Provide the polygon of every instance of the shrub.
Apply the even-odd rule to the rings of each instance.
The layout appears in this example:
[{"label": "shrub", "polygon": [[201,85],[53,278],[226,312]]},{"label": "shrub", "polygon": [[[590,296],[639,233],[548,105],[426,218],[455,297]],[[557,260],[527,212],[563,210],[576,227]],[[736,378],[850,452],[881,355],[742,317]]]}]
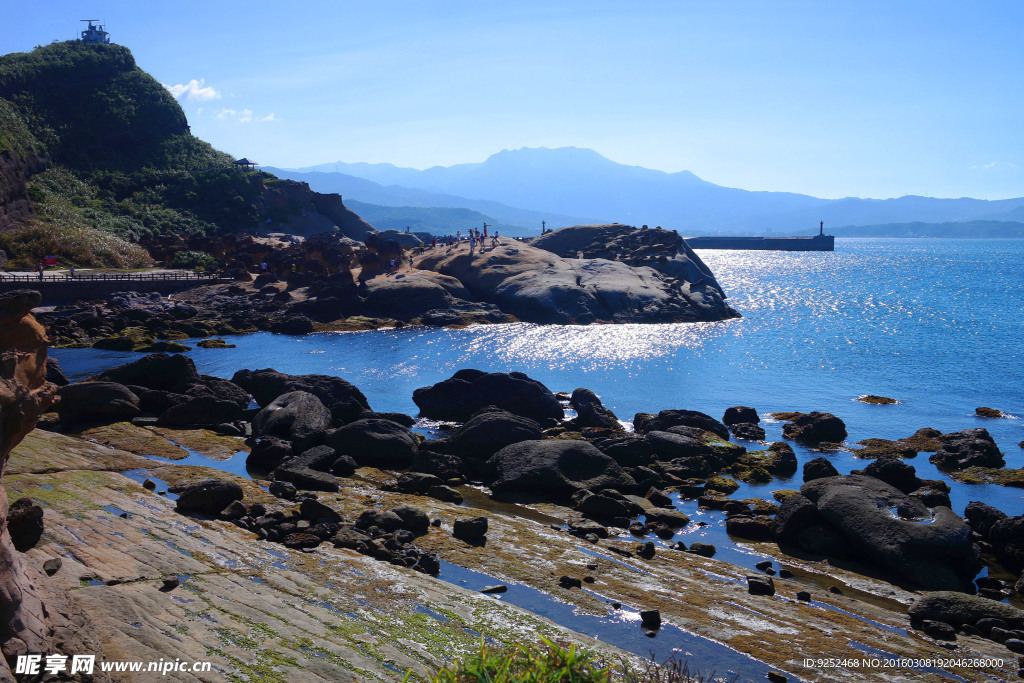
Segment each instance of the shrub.
[{"label": "shrub", "polygon": [[539,644],[516,644],[501,650],[488,647],[481,642],[480,652],[449,668],[444,669],[428,679],[433,683],[560,683],[564,682],[583,683],[608,683],[611,679],[610,669],[595,661],[593,654],[587,650],[578,648],[574,645],[564,648],[542,637]]},{"label": "shrub", "polygon": [[218,261],[208,253],[200,251],[179,251],[173,257],[167,266],[171,268],[194,269],[206,271],[214,270],[219,266]]}]

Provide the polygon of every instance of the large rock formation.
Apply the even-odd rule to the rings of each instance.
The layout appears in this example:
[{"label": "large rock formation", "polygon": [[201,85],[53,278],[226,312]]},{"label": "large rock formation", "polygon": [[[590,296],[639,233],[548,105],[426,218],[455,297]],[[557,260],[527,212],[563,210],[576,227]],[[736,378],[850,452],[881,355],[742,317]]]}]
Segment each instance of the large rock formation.
[{"label": "large rock formation", "polygon": [[638,266],[608,259],[564,258],[549,251],[520,242],[507,242],[499,246],[478,251],[471,255],[467,244],[454,248],[438,247],[427,250],[417,263],[417,267],[456,277],[479,300],[495,304],[503,311],[525,321],[543,324],[586,324],[595,322],[638,323],[680,322],[731,318],[739,315],[724,303],[724,296],[711,276],[686,279],[681,272],[669,275],[648,265]]},{"label": "large rock formation", "polygon": [[923,587],[935,590],[973,590],[972,580],[980,567],[978,548],[973,542],[971,528],[948,507],[927,508],[921,500],[871,476],[849,475],[819,478],[804,484],[799,493],[785,499],[774,521],[774,535],[779,543],[797,545],[808,551],[841,558],[867,560]]},{"label": "large rock formation", "polygon": [[[0,644],[6,663],[0,663],[0,681],[14,681],[12,667],[18,654],[100,654],[100,645],[85,615],[68,595],[55,588],[41,571],[14,547],[6,525],[9,507],[6,491],[0,485]],[[37,419],[54,401],[57,387],[46,382],[47,340],[42,327],[32,317],[30,310],[41,303],[41,296],[36,291],[18,290],[0,295],[0,434],[0,466],[5,467],[12,449],[33,429]],[[92,680],[109,680],[106,675],[97,671]]]}]

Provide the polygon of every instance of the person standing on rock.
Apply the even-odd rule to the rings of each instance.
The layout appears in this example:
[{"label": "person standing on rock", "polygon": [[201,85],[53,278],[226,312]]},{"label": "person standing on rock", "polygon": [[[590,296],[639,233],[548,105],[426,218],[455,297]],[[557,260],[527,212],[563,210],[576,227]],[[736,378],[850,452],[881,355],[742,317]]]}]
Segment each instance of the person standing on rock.
[{"label": "person standing on rock", "polygon": [[37,266],[38,270],[38,275],[39,281],[43,281],[44,276],[44,272],[45,266],[43,261],[40,261]]},{"label": "person standing on rock", "polygon": [[413,270],[414,266],[413,265],[413,257],[411,254],[409,257],[409,269],[412,270]]}]

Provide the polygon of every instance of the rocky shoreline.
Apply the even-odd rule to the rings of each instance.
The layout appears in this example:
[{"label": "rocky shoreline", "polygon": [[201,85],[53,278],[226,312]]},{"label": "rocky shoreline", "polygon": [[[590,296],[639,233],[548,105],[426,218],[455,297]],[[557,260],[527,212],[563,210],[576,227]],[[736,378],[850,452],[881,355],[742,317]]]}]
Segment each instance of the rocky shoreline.
[{"label": "rocky shoreline", "polygon": [[[1004,660],[1001,669],[947,668],[967,680],[1013,675],[1024,613],[1000,601],[1024,586],[976,574],[983,565],[999,575],[1024,571],[1020,520],[976,501],[960,517],[950,509],[946,483],[920,480],[905,459],[924,451],[945,472],[1005,468],[1005,461],[984,429],[944,434],[925,429],[902,441],[866,440],[858,454],[871,461],[863,471],[842,477],[824,457],[804,463],[800,491],[777,491],[774,499],[733,500],[738,481],[764,481],[799,470],[790,440],[828,452],[848,436],[841,418],[825,413],[786,413],[785,440],[767,444],[756,409],[733,405],[721,419],[681,408],[634,415],[632,432],[587,388],[559,395],[524,374],[466,370],[412,395],[421,416],[450,425],[440,438],[424,439],[411,415],[374,411],[361,390],[339,377],[242,369],[229,380],[201,375],[187,356],[155,353],[74,384],[36,352],[34,369],[61,383],[56,407],[13,455],[2,483],[19,499],[6,526],[16,555],[35,568],[59,601],[90,615],[79,631],[96,634],[105,657],[210,656],[222,672],[288,679],[398,680],[405,667],[422,672],[474,647],[468,633],[500,633],[502,639],[533,630],[585,643],[587,638],[518,609],[444,583],[461,566],[493,580],[493,593],[508,585],[534,588],[596,616],[633,609],[655,640],[677,627],[744,653],[793,678],[884,679],[883,670],[805,667],[801,658],[861,658],[865,647],[909,658],[983,657]],[[753,572],[716,559],[716,547],[674,538],[693,521],[676,507],[679,500],[697,500],[701,508],[725,511],[729,536],[773,558]],[[24,322],[32,295],[4,298]],[[405,649],[388,642],[408,622]],[[443,643],[428,634],[440,624],[445,625]],[[263,599],[255,606],[247,596],[254,586]],[[606,656],[636,660],[611,647]],[[373,609],[398,615],[386,622]]]}]

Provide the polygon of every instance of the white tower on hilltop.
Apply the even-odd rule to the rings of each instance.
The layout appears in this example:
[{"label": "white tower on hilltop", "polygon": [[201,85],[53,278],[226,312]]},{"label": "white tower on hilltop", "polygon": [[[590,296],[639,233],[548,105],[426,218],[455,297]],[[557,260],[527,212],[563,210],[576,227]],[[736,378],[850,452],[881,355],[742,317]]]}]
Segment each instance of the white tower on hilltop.
[{"label": "white tower on hilltop", "polygon": [[98,19],[88,19],[79,21],[88,22],[88,28],[81,32],[81,40],[83,43],[96,44],[110,44],[110,39],[108,33],[103,25],[98,25],[94,26],[93,22],[98,22]]}]

